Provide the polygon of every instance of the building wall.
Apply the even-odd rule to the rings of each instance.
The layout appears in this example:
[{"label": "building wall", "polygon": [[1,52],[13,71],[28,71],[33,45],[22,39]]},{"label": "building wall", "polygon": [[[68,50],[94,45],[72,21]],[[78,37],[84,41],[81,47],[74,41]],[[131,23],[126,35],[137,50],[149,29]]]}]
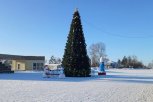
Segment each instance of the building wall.
[{"label": "building wall", "polygon": [[[42,63],[43,65],[41,67],[43,70],[44,62],[46,61],[42,60],[27,60],[26,63],[26,70],[41,70],[37,67],[39,67],[38,64]],[[38,68],[34,69],[33,68],[33,64],[36,63],[36,67]]]},{"label": "building wall", "polygon": [[25,60],[12,60],[12,66],[11,64],[12,70],[26,70],[25,67]]},{"label": "building wall", "polygon": [[[12,65],[11,63],[12,70],[38,70],[43,69],[44,64],[44,60],[12,60]],[[37,68],[33,69],[33,64],[36,63],[36,67]],[[40,65],[41,65],[41,66],[40,67]]]}]

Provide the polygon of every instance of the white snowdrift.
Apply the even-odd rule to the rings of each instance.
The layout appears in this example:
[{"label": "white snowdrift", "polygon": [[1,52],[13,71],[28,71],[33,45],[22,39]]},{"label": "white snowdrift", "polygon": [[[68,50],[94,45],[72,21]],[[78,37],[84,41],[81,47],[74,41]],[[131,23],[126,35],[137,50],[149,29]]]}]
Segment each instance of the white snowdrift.
[{"label": "white snowdrift", "polygon": [[106,70],[107,74],[106,76],[94,76],[86,78],[67,78],[61,79],[57,77],[59,76],[53,76],[50,78],[43,78],[42,76],[42,72],[17,72],[14,74],[0,74],[0,89],[1,87],[0,96],[0,102],[153,102],[153,70],[134,70],[125,69],[127,70],[119,69],[109,69],[111,70]]}]

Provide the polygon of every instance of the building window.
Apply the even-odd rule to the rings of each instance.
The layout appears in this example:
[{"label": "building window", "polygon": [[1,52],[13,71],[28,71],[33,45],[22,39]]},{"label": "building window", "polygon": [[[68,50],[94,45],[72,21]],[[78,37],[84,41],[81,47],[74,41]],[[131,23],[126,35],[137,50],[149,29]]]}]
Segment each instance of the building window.
[{"label": "building window", "polygon": [[41,69],[43,70],[44,65],[45,64],[41,63]]},{"label": "building window", "polygon": [[43,68],[44,64],[42,63],[33,63],[33,70],[43,70]]},{"label": "building window", "polygon": [[36,70],[36,63],[33,63],[33,70]]},{"label": "building window", "polygon": [[43,70],[43,63],[37,63],[37,70]]}]

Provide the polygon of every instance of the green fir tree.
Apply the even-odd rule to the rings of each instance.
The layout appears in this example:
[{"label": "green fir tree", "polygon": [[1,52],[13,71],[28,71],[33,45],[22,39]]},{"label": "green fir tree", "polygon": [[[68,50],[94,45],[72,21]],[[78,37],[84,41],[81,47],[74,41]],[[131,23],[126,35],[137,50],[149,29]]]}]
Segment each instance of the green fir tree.
[{"label": "green fir tree", "polygon": [[86,77],[90,76],[90,65],[89,58],[87,54],[86,45],[84,35],[82,28],[80,16],[78,10],[76,10],[73,15],[72,23],[71,24],[70,31],[68,37],[67,43],[66,44],[65,51],[63,56],[62,65],[63,66],[65,75],[69,77]]}]

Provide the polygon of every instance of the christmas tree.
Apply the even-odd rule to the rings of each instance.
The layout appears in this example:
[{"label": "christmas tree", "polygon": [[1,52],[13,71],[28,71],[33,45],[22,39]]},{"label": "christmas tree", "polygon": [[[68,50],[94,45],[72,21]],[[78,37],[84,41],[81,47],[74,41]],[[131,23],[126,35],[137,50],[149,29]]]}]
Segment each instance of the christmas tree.
[{"label": "christmas tree", "polygon": [[76,10],[73,15],[73,18],[71,23],[70,30],[68,35],[68,39],[66,44],[65,51],[63,56],[62,65],[63,66],[65,75],[69,77],[86,77],[90,76],[90,65],[89,58],[87,54],[86,45],[84,36],[82,28],[80,16],[78,10]]}]

